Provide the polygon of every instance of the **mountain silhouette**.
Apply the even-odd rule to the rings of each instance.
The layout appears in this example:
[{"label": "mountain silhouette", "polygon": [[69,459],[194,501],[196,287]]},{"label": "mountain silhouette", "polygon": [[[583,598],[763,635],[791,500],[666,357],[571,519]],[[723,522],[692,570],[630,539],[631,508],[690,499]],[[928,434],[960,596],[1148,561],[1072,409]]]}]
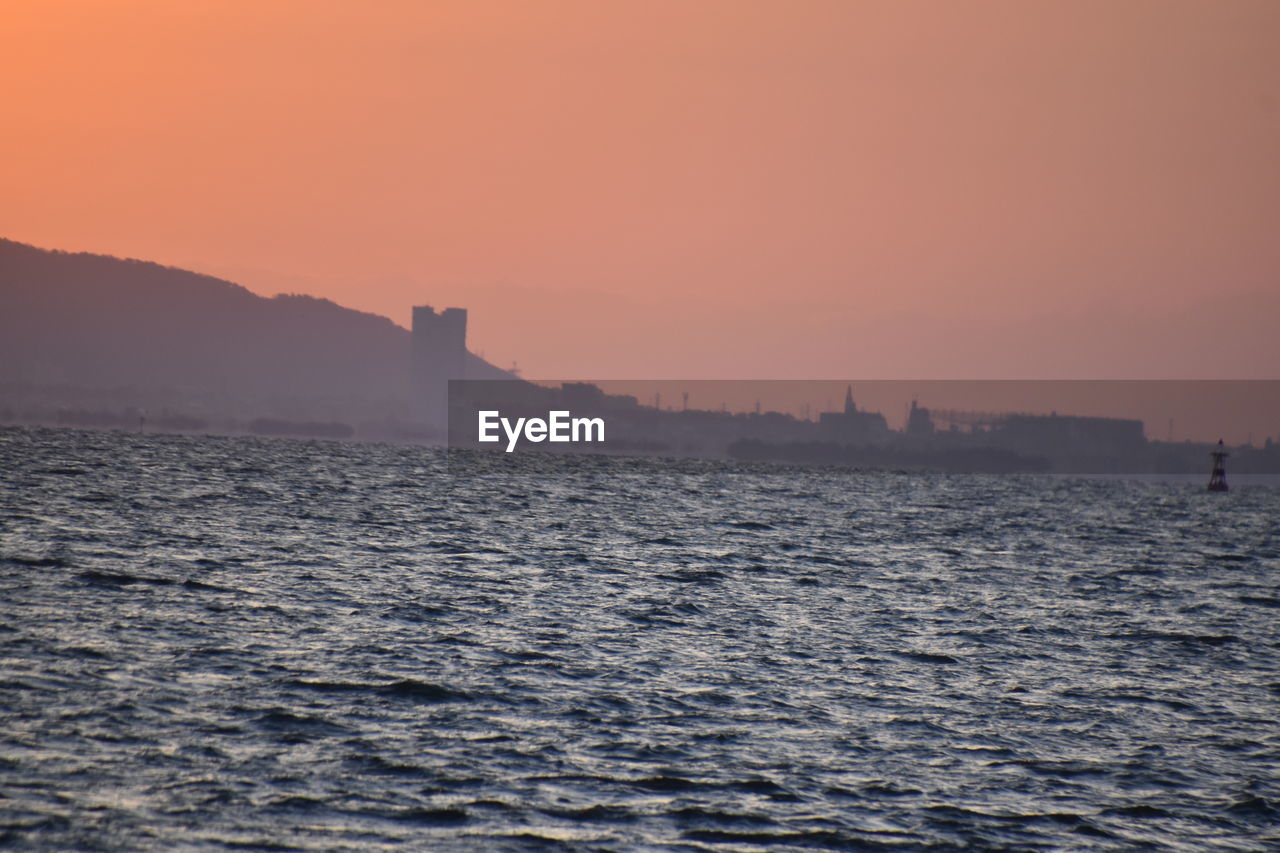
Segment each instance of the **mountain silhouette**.
[{"label": "mountain silhouette", "polygon": [[[217,411],[240,416],[260,414],[354,418],[402,411],[409,393],[410,333],[384,317],[344,308],[328,300],[297,294],[263,298],[232,282],[155,263],[91,254],[47,250],[0,238],[0,381],[9,386],[61,388],[61,401],[79,391],[100,401],[115,391],[119,400],[158,400],[197,405],[207,413]],[[468,353],[465,378],[512,378],[509,374]]]}]

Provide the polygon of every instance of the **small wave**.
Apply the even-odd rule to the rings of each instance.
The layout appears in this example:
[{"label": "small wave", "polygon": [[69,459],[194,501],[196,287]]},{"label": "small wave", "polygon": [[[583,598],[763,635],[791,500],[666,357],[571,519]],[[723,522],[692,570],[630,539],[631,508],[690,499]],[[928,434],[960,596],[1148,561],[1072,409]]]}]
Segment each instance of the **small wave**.
[{"label": "small wave", "polygon": [[410,807],[404,809],[382,813],[382,817],[401,822],[432,826],[451,826],[464,823],[468,820],[469,816],[465,809],[457,807],[430,808],[426,807]]},{"label": "small wave", "polygon": [[39,557],[26,557],[18,555],[5,556],[2,561],[21,566],[37,568],[65,568],[69,566],[65,561],[55,556]]},{"label": "small wave", "polygon": [[233,593],[239,591],[234,589],[204,582],[192,579],[187,579],[180,584],[185,588],[195,590],[225,593]]},{"label": "small wave", "polygon": [[432,703],[467,700],[471,697],[464,692],[452,690],[434,683],[410,679],[405,679],[388,683],[376,683],[352,681],[291,679],[288,683],[294,686],[322,693],[352,693],[412,700],[417,702]]},{"label": "small wave", "polygon": [[628,784],[648,790],[664,792],[685,791],[706,787],[706,783],[675,776],[662,775],[630,780]]},{"label": "small wave", "polygon": [[734,826],[778,826],[778,822],[766,816],[724,811],[718,809],[695,806],[688,806],[669,813],[678,821],[689,823],[710,823]]},{"label": "small wave", "polygon": [[683,626],[687,624],[686,620],[677,617],[671,608],[656,607],[645,611],[622,611],[622,615],[630,621],[643,625],[656,625]]},{"label": "small wave", "polygon": [[956,658],[952,656],[944,654],[924,652],[904,651],[898,651],[893,653],[901,658],[920,662],[944,665],[958,664],[960,661]]},{"label": "small wave", "polygon": [[[486,779],[479,777],[465,777],[443,776],[434,778],[431,784],[423,786],[419,789],[422,794],[443,794],[484,787],[487,783]],[[485,803],[472,803],[472,805],[481,805]]]},{"label": "small wave", "polygon": [[763,778],[751,778],[731,781],[724,786],[730,789],[741,792],[770,795],[775,796],[788,794],[785,788],[771,780]]},{"label": "small wave", "polygon": [[1099,697],[1109,701],[1142,704],[1151,704],[1160,705],[1178,711],[1193,711],[1198,710],[1198,706],[1184,701],[1162,697],[1125,693],[1116,693],[1112,694],[1103,694]]},{"label": "small wave", "polygon": [[549,816],[579,822],[628,823],[637,820],[638,816],[634,811],[622,806],[599,804],[595,804],[591,806],[579,808],[553,807],[541,807],[537,810]]},{"label": "small wave", "polygon": [[1259,796],[1252,796],[1233,802],[1226,806],[1226,810],[1234,814],[1251,817],[1265,818],[1269,820],[1280,820],[1280,804]]},{"label": "small wave", "polygon": [[82,645],[70,646],[60,649],[59,651],[78,658],[86,658],[102,660],[113,660],[114,656],[106,651],[88,646]]},{"label": "small wave", "polygon": [[271,800],[264,805],[268,810],[293,812],[312,813],[331,810],[331,804],[322,799],[301,795],[290,795]]},{"label": "small wave", "polygon": [[658,578],[685,583],[709,583],[725,579],[727,575],[723,572],[713,569],[692,569],[690,570],[681,570],[676,572],[657,574]]},{"label": "small wave", "polygon": [[408,777],[425,777],[428,773],[427,769],[415,764],[402,763],[394,762],[377,755],[365,755],[361,754],[352,756],[344,762],[353,770],[357,772],[372,775]]},{"label": "small wave", "polygon": [[890,781],[877,781],[868,783],[860,787],[857,794],[849,794],[853,796],[863,795],[880,798],[890,798],[913,797],[922,795],[923,791],[917,788],[900,785]]},{"label": "small wave", "polygon": [[298,714],[280,710],[276,710],[262,714],[253,721],[261,729],[286,736],[286,742],[299,742],[309,740],[311,736],[327,736],[343,734],[349,732],[346,728],[319,716]]},{"label": "small wave", "polygon": [[748,520],[743,521],[729,522],[728,526],[744,530],[753,530],[760,531],[777,529],[772,525],[767,523]]},{"label": "small wave", "polygon": [[425,703],[438,703],[469,700],[471,697],[465,692],[450,689],[434,683],[410,679],[404,679],[385,686],[381,686],[378,690],[382,695]]},{"label": "small wave", "polygon": [[723,707],[735,705],[738,701],[736,697],[723,691],[715,689],[688,692],[680,696],[682,701],[696,705]]},{"label": "small wave", "polygon": [[990,766],[1009,765],[1017,765],[1038,776],[1057,778],[1073,778],[1106,777],[1112,775],[1113,769],[1105,765],[1081,761],[1057,761],[1030,759],[1017,759],[1010,761],[998,761],[990,762]]},{"label": "small wave", "polygon": [[1178,642],[1194,645],[1218,646],[1241,641],[1239,637],[1232,635],[1193,634],[1174,632],[1127,632],[1107,634],[1107,638],[1125,640]]},{"label": "small wave", "polygon": [[840,850],[901,849],[901,845],[888,842],[876,842],[863,838],[826,830],[816,830],[808,832],[780,832],[742,831],[711,829],[693,829],[684,832],[682,837],[694,841],[733,845],[757,845],[776,848],[795,847]]},{"label": "small wave", "polygon": [[1256,559],[1253,555],[1233,553],[1206,553],[1204,556],[1208,559],[1228,563],[1239,563],[1250,562]]},{"label": "small wave", "polygon": [[397,619],[413,623],[425,623],[435,621],[438,617],[448,615],[449,611],[443,607],[417,604],[392,605],[381,612],[384,619]]},{"label": "small wave", "polygon": [[170,586],[176,583],[173,579],[157,577],[143,576],[119,572],[110,572],[98,570],[86,570],[76,576],[94,586],[125,586],[135,584],[144,584],[162,586]]},{"label": "small wave", "polygon": [[1171,813],[1165,809],[1147,804],[1138,804],[1130,806],[1114,807],[1103,810],[1102,814],[1144,818],[1165,818],[1172,817]]}]

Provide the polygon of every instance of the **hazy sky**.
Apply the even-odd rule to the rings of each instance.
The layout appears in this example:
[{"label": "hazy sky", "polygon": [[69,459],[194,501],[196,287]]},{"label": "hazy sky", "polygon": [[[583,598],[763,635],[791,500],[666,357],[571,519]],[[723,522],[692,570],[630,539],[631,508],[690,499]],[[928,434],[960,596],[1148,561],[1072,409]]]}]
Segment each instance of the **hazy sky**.
[{"label": "hazy sky", "polygon": [[0,235],[47,247],[138,257],[219,274],[263,293],[306,292],[407,323],[413,303],[470,307],[472,347],[499,365],[543,377],[1277,378],[1280,366],[1280,4],[1274,0],[927,2],[705,2],[225,2],[5,0],[0,34]]}]

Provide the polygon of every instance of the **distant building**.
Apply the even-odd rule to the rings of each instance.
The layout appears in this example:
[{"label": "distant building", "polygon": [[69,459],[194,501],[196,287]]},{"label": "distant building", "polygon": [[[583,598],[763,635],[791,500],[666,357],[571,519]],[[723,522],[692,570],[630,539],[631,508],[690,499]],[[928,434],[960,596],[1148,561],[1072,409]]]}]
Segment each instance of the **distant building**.
[{"label": "distant building", "polygon": [[1139,420],[1115,418],[1059,415],[1055,413],[1050,415],[1008,415],[992,434],[992,438],[999,444],[1021,452],[1045,454],[1093,454],[1122,455],[1138,453],[1145,444],[1144,423]]},{"label": "distant building", "polygon": [[819,428],[825,440],[843,443],[865,444],[882,442],[888,439],[890,434],[885,418],[880,413],[859,411],[854,401],[851,386],[847,386],[843,412],[824,412],[819,415]]},{"label": "distant building", "polygon": [[447,424],[448,380],[464,378],[466,361],[466,332],[467,310],[459,308],[447,308],[437,314],[431,306],[414,306],[413,311],[411,354],[411,374],[413,407],[416,419],[430,428],[443,432]]},{"label": "distant building", "polygon": [[924,407],[918,406],[917,402],[913,399],[908,416],[905,431],[908,438],[923,439],[931,437],[934,433],[934,425],[929,410]]}]

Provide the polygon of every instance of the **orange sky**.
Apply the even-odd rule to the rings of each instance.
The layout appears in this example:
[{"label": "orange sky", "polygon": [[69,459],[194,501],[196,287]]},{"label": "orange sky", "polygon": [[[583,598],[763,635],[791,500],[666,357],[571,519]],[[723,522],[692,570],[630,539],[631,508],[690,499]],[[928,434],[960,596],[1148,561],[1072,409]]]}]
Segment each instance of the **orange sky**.
[{"label": "orange sky", "polygon": [[1280,369],[1280,4],[1273,0],[993,2],[760,2],[261,2],[5,0],[0,34],[0,236],[49,247],[144,258],[225,276],[263,293],[307,292],[407,324],[412,303],[470,307],[472,349],[540,377],[1277,378]]}]

